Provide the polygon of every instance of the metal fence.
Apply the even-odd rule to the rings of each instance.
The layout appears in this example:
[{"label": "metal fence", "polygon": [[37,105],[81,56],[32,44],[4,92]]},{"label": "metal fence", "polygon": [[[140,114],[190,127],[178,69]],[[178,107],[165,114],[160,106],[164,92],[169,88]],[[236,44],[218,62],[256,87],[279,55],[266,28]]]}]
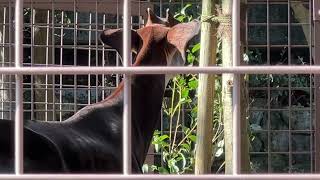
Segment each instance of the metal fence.
[{"label": "metal fence", "polygon": [[[314,80],[311,74],[288,75],[288,74],[277,75],[271,74],[265,74],[261,75],[251,75],[249,78],[249,97],[256,100],[250,105],[250,120],[253,125],[258,125],[259,129],[255,130],[254,134],[258,137],[255,141],[263,145],[253,147],[251,154],[252,161],[261,167],[257,172],[276,172],[280,173],[303,172],[315,172],[315,147],[314,134],[315,130],[314,125],[316,119],[314,115],[315,110],[314,87]],[[247,51],[253,53],[249,55],[256,57],[254,61],[249,61],[249,65],[262,65],[266,64],[275,66],[282,65],[294,65],[309,66],[313,64],[313,58],[312,53],[313,49],[312,10],[312,1],[248,1],[247,22]],[[260,79],[259,83],[255,83],[255,79]],[[280,164],[286,164],[283,169]],[[299,164],[305,163],[304,167]]]},{"label": "metal fence", "polygon": [[[302,155],[302,159],[310,161],[310,168],[304,172],[314,172],[317,168],[316,154],[315,129],[317,125],[312,116],[315,112],[314,100],[315,88],[312,74],[319,74],[320,66],[312,66],[312,61],[316,61],[314,38],[312,28],[313,22],[312,9],[314,1],[248,1],[246,48],[254,53],[258,48],[265,61],[252,64],[262,64],[268,66],[240,66],[240,11],[240,1],[234,0],[233,17],[233,53],[234,67],[168,67],[164,70],[160,67],[129,67],[130,57],[129,28],[143,25],[143,11],[152,4],[159,8],[157,14],[162,15],[164,7],[170,5],[183,6],[183,2],[175,3],[164,2],[134,1],[125,0],[124,3],[113,1],[56,0],[52,1],[38,0],[24,1],[20,0],[12,1],[0,1],[3,16],[0,21],[2,29],[2,40],[1,45],[3,61],[1,69],[1,86],[0,117],[12,119],[15,111],[16,131],[16,176],[10,175],[0,175],[4,179],[41,179],[45,178],[56,179],[98,179],[115,178],[150,179],[165,178],[161,176],[125,176],[130,174],[130,126],[130,78],[130,74],[155,74],[164,72],[173,74],[180,73],[211,73],[215,74],[234,73],[236,78],[240,74],[251,74],[249,78],[268,76],[267,81],[258,85],[250,85],[250,95],[266,100],[267,106],[259,107],[259,105],[251,106],[250,111],[252,115],[261,113],[265,115],[262,129],[254,133],[261,134],[266,133],[266,147],[258,150],[252,149],[252,157],[261,156],[260,161],[264,159],[267,163],[264,172],[275,172],[273,165],[277,156],[286,156],[289,168],[286,172],[291,173],[298,156]],[[125,87],[124,130],[124,165],[124,175],[23,175],[22,138],[22,123],[24,119],[64,120],[78,110],[88,104],[100,101],[112,91],[112,87],[116,87],[121,79],[124,79]],[[270,179],[276,177],[271,175],[239,175],[240,161],[239,119],[240,115],[239,85],[236,80],[234,86],[234,125],[236,132],[234,132],[234,176],[227,176],[213,175],[196,177],[203,179],[232,179],[236,178],[247,179]],[[124,29],[124,46],[125,50],[123,64],[114,50],[110,50],[98,41],[98,34],[107,27],[113,28],[123,25]],[[309,11],[305,22],[296,22],[290,9],[295,2],[308,7]],[[295,129],[292,115],[301,112],[310,114],[309,126],[304,129]],[[288,107],[277,107],[271,103],[274,92],[287,92]],[[300,90],[308,90],[306,95],[309,106],[299,106],[290,96]],[[300,25],[307,26],[309,37],[301,45],[299,40],[295,39],[294,29]],[[286,127],[272,127],[272,114],[289,114]],[[308,149],[298,150],[293,149],[294,138],[302,134],[307,136]],[[277,150],[271,145],[274,137],[282,136],[289,139],[287,149],[283,150]],[[299,50],[303,52],[307,51],[308,66],[299,66],[294,60]],[[278,179],[306,179],[319,178],[319,175],[277,175]],[[295,74],[302,74],[310,83],[304,87],[294,85]],[[253,9],[258,7],[265,13],[265,17],[258,19],[250,19],[250,13],[255,13]],[[282,19],[272,19],[271,14],[283,10],[283,6],[287,7],[286,18]],[[289,66],[273,66],[280,62],[275,55],[285,47],[285,52],[279,52],[286,56],[281,63]],[[271,74],[273,79],[287,77],[286,86],[269,80]],[[279,31],[284,33],[283,42],[272,39]],[[166,178],[195,178],[191,176],[167,176]],[[256,40],[251,35],[258,31],[261,36]],[[22,93],[30,93],[30,100],[25,100]],[[125,67],[108,67],[108,65],[120,66],[122,63]],[[23,38],[21,32],[30,38]],[[116,74],[126,74],[124,77]],[[280,74],[288,74],[283,76],[276,76]],[[12,14],[15,7],[15,15]],[[123,19],[120,17],[123,11]],[[316,12],[314,16],[320,16]],[[12,28],[15,27],[14,35]],[[108,14],[104,12],[113,12]]]}]

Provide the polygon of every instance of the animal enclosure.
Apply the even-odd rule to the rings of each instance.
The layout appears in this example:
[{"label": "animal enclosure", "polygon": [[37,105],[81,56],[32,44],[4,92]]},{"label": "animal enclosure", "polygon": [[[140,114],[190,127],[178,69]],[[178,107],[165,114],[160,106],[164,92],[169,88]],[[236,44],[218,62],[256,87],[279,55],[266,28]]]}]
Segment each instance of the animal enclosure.
[{"label": "animal enclosure", "polygon": [[[251,173],[312,173],[319,172],[320,162],[319,155],[320,141],[318,141],[320,128],[318,121],[320,100],[318,84],[319,77],[306,69],[303,74],[288,73],[293,69],[289,69],[281,74],[269,71],[265,73],[247,74],[246,79],[248,94],[248,107],[242,107],[240,111],[248,113],[250,144]],[[23,67],[110,67],[123,66],[123,62],[119,54],[113,49],[101,43],[99,39],[103,29],[123,28],[123,2],[116,0],[54,0],[50,1],[42,0],[24,0],[23,5]],[[244,55],[241,66],[283,66],[287,67],[294,66],[308,67],[319,64],[319,29],[318,15],[313,15],[318,1],[306,0],[245,0],[243,4],[244,15],[241,16],[241,38]],[[57,72],[53,74],[32,75],[23,75],[23,115],[25,120],[64,121],[79,110],[89,105],[103,100],[117,88],[123,78],[123,74],[94,74],[78,75]],[[140,0],[142,1],[131,1],[131,21],[133,30],[144,27],[147,19],[146,12],[148,7],[158,16],[165,17],[167,7],[172,13],[179,12],[188,4],[193,4],[185,10],[195,18],[201,13],[201,2],[196,0],[192,1]],[[15,0],[1,0],[0,5],[0,62],[2,67],[14,67],[15,48],[14,25],[14,16]],[[0,119],[14,119],[15,109],[15,76],[11,74],[0,73]],[[181,108],[181,127],[177,128],[177,139],[186,137],[182,126],[188,126],[191,130],[193,109],[186,105]],[[161,123],[157,129],[163,134],[171,132],[170,120],[175,121],[177,117],[171,118],[166,113],[166,105],[162,110]],[[163,164],[161,151],[156,152],[155,147],[151,145],[145,164]],[[216,154],[216,158],[211,170],[219,173],[224,160],[223,152]],[[168,86],[163,100],[169,105],[172,100],[172,86]],[[194,89],[190,94],[195,101]],[[242,70],[241,74],[246,74],[246,70]],[[224,149],[223,145],[216,148]]]}]

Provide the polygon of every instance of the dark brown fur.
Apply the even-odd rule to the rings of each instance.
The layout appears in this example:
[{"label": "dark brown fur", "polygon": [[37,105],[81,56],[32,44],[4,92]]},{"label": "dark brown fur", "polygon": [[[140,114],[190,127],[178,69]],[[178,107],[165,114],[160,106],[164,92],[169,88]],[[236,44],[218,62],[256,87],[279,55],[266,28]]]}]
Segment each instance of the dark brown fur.
[{"label": "dark brown fur", "polygon": [[[122,124],[123,102],[123,83],[121,83],[114,93],[101,102],[86,106],[64,122],[50,122],[26,121],[24,127],[25,165],[25,172],[40,173],[122,173]],[[148,22],[147,26],[136,31],[132,30],[132,44],[133,50],[137,52],[137,56],[135,60],[134,66],[161,66],[183,64],[172,61],[172,57],[185,57],[184,52],[188,41],[199,32],[199,22],[194,22],[174,25],[175,22],[166,21],[161,23],[161,19],[157,18],[149,10],[149,19],[157,19],[157,21]],[[133,75],[132,90],[132,165],[133,172],[137,173],[141,173],[141,167],[146,157],[153,133],[160,121],[161,107],[165,85],[165,74],[158,75]],[[13,171],[13,121],[3,119],[0,123],[0,172],[8,173]],[[122,29],[115,30],[107,30],[102,33],[101,40],[112,48],[115,48],[121,55]]]}]

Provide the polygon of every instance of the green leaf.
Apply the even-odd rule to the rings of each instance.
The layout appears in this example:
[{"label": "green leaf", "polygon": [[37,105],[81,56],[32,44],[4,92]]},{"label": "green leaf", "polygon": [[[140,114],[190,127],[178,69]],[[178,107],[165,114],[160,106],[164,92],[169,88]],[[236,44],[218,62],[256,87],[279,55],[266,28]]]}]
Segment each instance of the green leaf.
[{"label": "green leaf", "polygon": [[153,134],[155,135],[153,136],[157,135],[160,135],[162,133],[158,130],[155,130]]},{"label": "green leaf", "polygon": [[180,101],[181,104],[185,102],[186,100],[186,98],[181,98]]},{"label": "green leaf", "polygon": [[194,53],[200,50],[200,43],[198,43],[194,45],[191,51],[193,53]]},{"label": "green leaf", "polygon": [[189,95],[189,90],[185,88],[183,90],[182,88],[181,94],[182,98],[187,98]]},{"label": "green leaf", "polygon": [[188,86],[192,89],[196,89],[198,86],[198,80],[192,80],[188,82]]},{"label": "green leaf", "polygon": [[170,159],[168,162],[168,167],[170,168],[170,172],[172,173],[176,173],[179,172],[179,168],[176,164],[177,160],[176,162],[176,159]]},{"label": "green leaf", "polygon": [[148,164],[144,164],[142,167],[142,172],[145,174],[149,172],[149,168]]},{"label": "green leaf", "polygon": [[196,142],[196,135],[189,135],[188,137],[191,141]]},{"label": "green leaf", "polygon": [[180,169],[175,163],[173,166],[172,165],[173,171],[174,173],[178,173]]},{"label": "green leaf", "polygon": [[193,116],[194,115],[197,114],[198,108],[196,105],[195,108],[194,106],[191,112]]},{"label": "green leaf", "polygon": [[183,78],[181,78],[178,80],[178,84],[181,86],[184,86],[186,82],[187,81]]},{"label": "green leaf", "polygon": [[192,54],[190,52],[187,57],[187,62],[190,64],[192,64],[194,61],[196,57]]},{"label": "green leaf", "polygon": [[180,156],[182,161],[182,168],[184,169],[187,163],[186,159],[183,153],[179,153]]},{"label": "green leaf", "polygon": [[181,147],[186,150],[189,151],[190,151],[191,148],[189,144],[185,143],[184,143],[180,145],[182,146]]},{"label": "green leaf", "polygon": [[165,153],[164,151],[162,155],[162,159],[165,163],[167,160],[168,155],[169,157],[169,153],[165,151]]},{"label": "green leaf", "polygon": [[158,170],[160,174],[169,174],[168,170],[167,169],[163,167],[159,167]]},{"label": "green leaf", "polygon": [[179,15],[175,17],[177,21],[178,20],[179,22],[183,22],[185,18],[184,16],[180,15]]},{"label": "green leaf", "polygon": [[185,7],[182,8],[180,12],[182,13],[180,14],[186,15],[186,10],[193,5],[188,3]]},{"label": "green leaf", "polygon": [[182,129],[185,134],[187,134],[190,130],[190,128],[183,126]]},{"label": "green leaf", "polygon": [[158,139],[158,141],[162,141],[169,138],[169,136],[165,134],[166,135],[161,135]]},{"label": "green leaf", "polygon": [[159,169],[158,168],[158,167],[154,165],[151,165],[151,171],[153,171],[153,172]]}]

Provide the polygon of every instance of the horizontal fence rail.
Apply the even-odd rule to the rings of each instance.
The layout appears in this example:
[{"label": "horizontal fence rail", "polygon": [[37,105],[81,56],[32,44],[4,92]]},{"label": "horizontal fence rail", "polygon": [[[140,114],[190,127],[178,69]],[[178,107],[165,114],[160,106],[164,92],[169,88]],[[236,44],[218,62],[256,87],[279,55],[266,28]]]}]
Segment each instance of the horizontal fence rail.
[{"label": "horizontal fence rail", "polygon": [[59,180],[75,180],[73,179],[82,180],[86,179],[95,180],[113,179],[115,180],[119,179],[146,180],[153,180],[151,179],[157,180],[163,179],[170,180],[168,179],[183,180],[191,180],[195,179],[206,180],[233,180],[237,179],[246,180],[275,180],[273,179],[282,180],[309,180],[320,179],[320,174],[301,174],[297,175],[275,174],[245,175],[196,175],[198,176],[190,175],[100,175],[78,174],[71,175],[69,174],[61,174],[57,175],[53,174],[43,174],[39,175],[21,175],[17,176],[13,175],[0,175],[0,179],[13,180],[38,180],[42,179]]},{"label": "horizontal fence rail", "polygon": [[[0,67],[0,74],[17,75],[16,88],[16,103],[17,111],[16,121],[20,123],[15,127],[16,133],[16,154],[16,168],[15,166],[16,175],[12,174],[4,174],[0,175],[0,179],[5,179],[9,180],[18,179],[32,180],[43,179],[63,179],[67,180],[76,179],[166,179],[219,179],[223,180],[240,179],[250,180],[257,179],[303,179],[307,180],[312,179],[320,179],[320,174],[253,174],[247,175],[243,174],[239,175],[241,165],[240,163],[239,144],[234,147],[234,155],[236,164],[234,164],[234,175],[200,175],[196,176],[190,175],[129,175],[131,172],[131,144],[130,140],[131,118],[131,102],[130,75],[139,74],[196,74],[200,73],[217,74],[221,74],[228,73],[236,75],[234,86],[235,90],[233,94],[240,98],[240,93],[239,74],[320,74],[320,65],[310,66],[239,66],[240,64],[240,32],[240,15],[236,15],[240,12],[240,0],[233,2],[239,2],[234,7],[233,12],[238,18],[234,19],[234,25],[237,23],[233,30],[234,42],[239,43],[234,46],[234,67],[228,67],[213,66],[207,67],[150,67],[132,67],[130,63],[131,62],[130,39],[130,19],[131,11],[130,4],[131,0],[126,0],[123,6],[124,14],[124,48],[126,51],[124,55],[124,67],[99,67],[83,66],[73,67],[49,66],[45,67],[41,66],[26,67],[22,67],[23,48],[21,24],[23,20],[22,11],[23,0],[16,0],[17,4],[16,23],[16,38],[21,40],[15,42],[16,47],[15,52],[16,67]],[[124,127],[123,141],[124,145],[123,149],[124,155],[124,174],[113,175],[97,174],[23,174],[23,133],[22,94],[23,90],[22,79],[22,75],[40,75],[42,74],[52,75],[63,74],[68,75],[87,74],[123,74],[127,75],[124,79],[126,89],[124,92],[125,96]],[[238,110],[233,113],[236,121],[240,116],[239,99],[232,104]],[[70,5],[71,9],[76,10],[75,0]],[[234,141],[238,143],[239,137],[235,132]],[[240,127],[239,122],[236,122],[233,127]],[[40,2],[46,0],[37,0]],[[32,5],[35,2],[30,1]],[[77,0],[85,2],[85,0]]]},{"label": "horizontal fence rail", "polygon": [[320,74],[320,65],[315,65],[313,66],[248,66],[226,67],[213,66],[209,67],[168,67],[164,66],[152,67],[144,67],[140,66],[130,67],[88,67],[84,66],[78,67],[17,67],[0,67],[0,74],[5,74],[12,75],[16,74],[21,75],[50,74],[115,74],[130,74],[128,75],[137,74],[195,74],[199,73],[220,74],[226,73],[241,74]]}]

